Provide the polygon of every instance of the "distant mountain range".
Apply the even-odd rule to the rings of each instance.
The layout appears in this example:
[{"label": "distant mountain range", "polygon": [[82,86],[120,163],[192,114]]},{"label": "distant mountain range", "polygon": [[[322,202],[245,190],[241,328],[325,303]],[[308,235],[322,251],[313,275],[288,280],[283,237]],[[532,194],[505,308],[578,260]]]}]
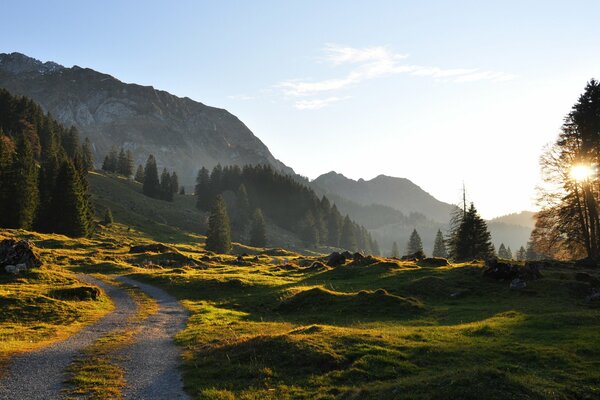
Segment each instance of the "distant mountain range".
[{"label": "distant mountain range", "polygon": [[269,164],[282,173],[294,173],[291,169],[275,158],[264,144],[236,117],[225,110],[207,106],[187,98],[181,98],[149,86],[124,83],[113,77],[90,69],[76,66],[68,68],[53,62],[42,62],[19,53],[0,54],[0,85],[14,94],[27,96],[38,103],[64,125],[78,127],[82,137],[89,137],[93,144],[96,163],[100,164],[112,145],[132,150],[137,163],[144,163],[149,154],[154,154],[160,166],[175,169],[184,183],[191,184],[201,166],[211,168],[218,163],[225,165]]},{"label": "distant mountain range", "polygon": [[[369,229],[387,254],[394,240],[403,249],[412,230],[416,228],[420,232],[426,251],[430,253],[437,229],[447,230],[450,217],[456,206],[438,200],[408,179],[380,175],[370,180],[353,180],[333,171],[310,181],[295,174],[293,170],[274,157],[266,146],[236,117],[225,110],[211,107],[187,98],[181,98],[152,87],[124,83],[109,75],[76,66],[68,68],[53,62],[42,62],[19,53],[0,54],[0,86],[15,94],[27,96],[37,102],[63,124],[76,126],[84,137],[89,137],[92,142],[97,166],[113,145],[132,150],[137,163],[144,163],[149,154],[155,154],[160,167],[176,170],[183,184],[193,184],[198,169],[202,166],[211,168],[218,163],[225,165],[268,164],[280,172],[292,175],[321,194],[327,195],[338,207],[343,214],[349,214],[355,221]],[[489,226],[496,246],[503,242],[514,250],[526,243],[533,226],[533,212],[524,212],[489,220]]]}]

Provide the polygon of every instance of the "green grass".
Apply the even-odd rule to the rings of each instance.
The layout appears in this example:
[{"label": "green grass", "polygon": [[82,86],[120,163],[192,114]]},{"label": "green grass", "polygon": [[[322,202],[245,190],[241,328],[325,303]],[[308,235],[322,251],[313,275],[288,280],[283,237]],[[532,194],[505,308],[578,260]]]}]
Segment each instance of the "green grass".
[{"label": "green grass", "polygon": [[[484,279],[481,264],[457,264],[441,268],[383,259],[368,266],[351,265],[314,271],[303,258],[292,253],[261,254],[258,248],[240,264],[234,256],[205,253],[202,238],[165,241],[180,254],[198,261],[198,265],[162,265],[157,253],[130,254],[129,245],[151,242],[142,232],[128,232],[120,223],[102,230],[94,238],[78,241],[56,236],[53,243],[37,234],[16,232],[46,247],[40,250],[55,266],[75,271],[125,275],[162,287],[179,298],[191,314],[186,328],[176,336],[184,355],[184,384],[195,399],[360,399],[592,399],[600,397],[600,308],[583,301],[590,287],[574,278],[576,270],[567,264],[544,269],[542,279],[529,283],[525,290],[510,291],[508,283]],[[600,277],[600,271],[576,269]],[[151,263],[139,262],[145,259],[158,261]]]}]

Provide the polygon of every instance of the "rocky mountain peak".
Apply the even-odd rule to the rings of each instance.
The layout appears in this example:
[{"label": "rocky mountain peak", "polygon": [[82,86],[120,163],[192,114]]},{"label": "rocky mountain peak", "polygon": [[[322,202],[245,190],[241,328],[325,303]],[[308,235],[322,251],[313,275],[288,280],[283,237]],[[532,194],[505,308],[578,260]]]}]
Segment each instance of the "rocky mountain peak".
[{"label": "rocky mountain peak", "polygon": [[65,68],[61,65],[53,62],[42,62],[34,58],[29,57],[21,53],[15,52],[9,54],[5,53],[0,54],[0,68],[4,71],[15,75],[25,73],[31,73],[29,72],[44,74],[50,73]]}]

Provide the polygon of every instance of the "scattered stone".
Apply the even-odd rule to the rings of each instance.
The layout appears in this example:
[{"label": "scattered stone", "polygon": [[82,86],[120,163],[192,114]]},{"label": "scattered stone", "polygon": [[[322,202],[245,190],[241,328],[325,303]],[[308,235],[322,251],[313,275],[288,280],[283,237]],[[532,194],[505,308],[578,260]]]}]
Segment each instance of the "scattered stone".
[{"label": "scattered stone", "polygon": [[338,267],[344,264],[349,257],[347,257],[343,254],[341,254],[337,252],[333,252],[328,258],[327,265],[333,267]]},{"label": "scattered stone", "polygon": [[527,285],[525,281],[519,278],[514,278],[516,279],[512,280],[509,287],[513,290],[518,290],[523,289],[527,287]]},{"label": "scattered stone", "polygon": [[518,278],[525,281],[529,281],[539,279],[542,277],[537,264],[526,264],[522,266],[494,258],[486,261],[486,266],[483,272],[484,276],[497,280],[512,281]]},{"label": "scattered stone", "polygon": [[401,259],[403,261],[418,261],[422,260],[426,258],[424,252],[422,251],[418,251],[414,253],[402,256]]},{"label": "scattered stone", "polygon": [[41,261],[35,253],[33,249],[33,244],[27,241],[22,240],[18,241],[13,239],[5,239],[0,242],[0,272],[4,272],[16,275],[29,269],[41,266]]}]

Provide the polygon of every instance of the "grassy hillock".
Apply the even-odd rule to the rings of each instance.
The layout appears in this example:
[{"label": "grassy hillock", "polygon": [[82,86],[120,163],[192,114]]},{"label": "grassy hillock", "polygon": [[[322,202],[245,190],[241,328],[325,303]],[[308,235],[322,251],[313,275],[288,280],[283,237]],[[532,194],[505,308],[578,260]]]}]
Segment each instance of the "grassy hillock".
[{"label": "grassy hillock", "polygon": [[[141,232],[117,224],[100,230],[94,238],[78,240],[19,232],[10,233],[33,240],[56,269],[69,276],[70,271],[128,275],[166,289],[179,298],[191,314],[187,327],[176,337],[184,352],[184,379],[187,390],[197,399],[507,399],[591,399],[600,397],[600,307],[585,301],[590,285],[580,279],[582,272],[599,278],[600,271],[565,264],[544,268],[542,279],[528,283],[524,290],[511,290],[508,283],[483,278],[481,263],[457,264],[441,267],[380,258],[368,265],[349,264],[335,268],[312,265],[319,259],[288,252],[256,250],[241,260],[234,256],[208,253],[191,235],[185,242],[167,241],[159,251],[130,252],[130,246],[153,242]],[[179,254],[164,263],[165,254]]]}]

